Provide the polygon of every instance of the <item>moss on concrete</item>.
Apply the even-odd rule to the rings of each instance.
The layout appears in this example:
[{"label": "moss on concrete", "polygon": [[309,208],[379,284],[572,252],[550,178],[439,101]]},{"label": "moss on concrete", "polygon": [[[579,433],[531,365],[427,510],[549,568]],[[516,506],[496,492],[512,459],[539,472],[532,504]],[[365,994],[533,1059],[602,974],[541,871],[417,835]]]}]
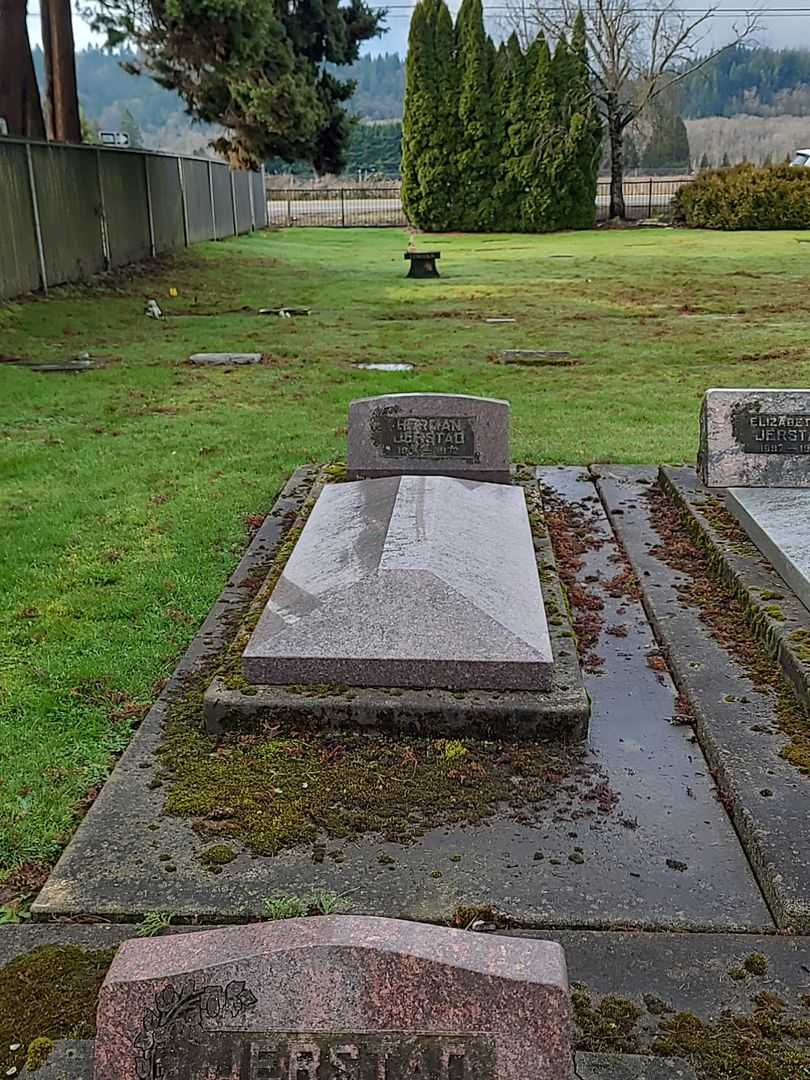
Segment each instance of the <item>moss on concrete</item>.
[{"label": "moss on concrete", "polygon": [[[46,946],[15,959],[0,969],[0,1075],[13,1075],[7,1070],[23,1068],[30,1051],[42,1065],[46,1042],[64,1038],[87,1038],[95,1035],[95,1013],[98,991],[114,955],[114,950],[87,951],[77,946]],[[11,1046],[19,1046],[19,1050],[11,1050]]]},{"label": "moss on concrete", "polygon": [[53,1050],[54,1044],[53,1040],[46,1037],[38,1037],[31,1042],[28,1048],[26,1059],[26,1067],[29,1072],[35,1072],[45,1064]]},{"label": "moss on concrete", "polygon": [[753,1009],[746,1013],[723,1012],[718,1018],[703,1019],[690,1012],[675,1013],[667,1007],[662,1010],[657,999],[644,1010],[632,1000],[610,995],[596,1001],[585,987],[574,989],[572,997],[577,1031],[576,1047],[579,1051],[624,1053],[683,1058],[691,1064],[699,1080],[795,1080],[810,1075],[810,1020],[772,993],[759,993],[752,1001]]},{"label": "moss on concrete", "polygon": [[[654,552],[663,562],[682,573],[685,578],[678,591],[685,603],[695,607],[715,638],[740,664],[758,692],[772,695],[777,725],[789,740],[779,753],[803,774],[810,776],[810,717],[797,698],[778,661],[771,655],[766,644],[768,631],[761,633],[760,621],[767,617],[762,609],[752,604],[749,597],[732,586],[723,571],[719,554],[706,539],[688,512],[669,498],[666,492],[657,484],[649,493],[652,521],[663,542]],[[701,509],[711,524],[726,539],[736,536],[739,528],[721,506]],[[805,632],[797,631],[790,636],[792,641]],[[767,611],[771,618],[778,617],[771,611]],[[779,608],[779,617],[785,618]]]}]

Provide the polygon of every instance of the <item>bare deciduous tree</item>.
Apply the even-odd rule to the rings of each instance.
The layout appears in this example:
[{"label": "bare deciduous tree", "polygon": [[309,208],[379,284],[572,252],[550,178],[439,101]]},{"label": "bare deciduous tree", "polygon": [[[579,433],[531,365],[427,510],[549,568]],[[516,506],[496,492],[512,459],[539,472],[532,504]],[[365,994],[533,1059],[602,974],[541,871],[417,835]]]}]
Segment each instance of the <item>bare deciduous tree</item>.
[{"label": "bare deciduous tree", "polygon": [[553,43],[563,34],[569,36],[579,9],[585,17],[590,68],[594,91],[604,114],[610,146],[611,176],[609,217],[625,218],[623,188],[623,146],[625,130],[657,97],[701,68],[722,51],[751,37],[758,25],[758,14],[753,11],[743,16],[731,31],[731,39],[719,47],[705,49],[710,22],[721,9],[709,7],[701,11],[680,9],[675,0],[505,0],[508,11],[505,22],[518,33],[524,48],[541,32]]}]

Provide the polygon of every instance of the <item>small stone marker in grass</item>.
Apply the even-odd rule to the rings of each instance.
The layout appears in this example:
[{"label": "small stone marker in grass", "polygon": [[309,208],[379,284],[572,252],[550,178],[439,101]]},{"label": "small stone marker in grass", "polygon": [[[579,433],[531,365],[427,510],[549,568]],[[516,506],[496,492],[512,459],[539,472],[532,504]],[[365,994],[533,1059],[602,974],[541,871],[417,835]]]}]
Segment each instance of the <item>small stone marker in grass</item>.
[{"label": "small stone marker in grass", "polygon": [[499,363],[526,366],[538,366],[571,367],[576,365],[578,361],[567,351],[543,350],[504,350],[497,354]]},{"label": "small stone marker in grass", "polygon": [[283,318],[302,317],[308,316],[311,312],[311,308],[297,307],[283,307],[279,308],[262,308],[258,310],[258,315],[266,315],[275,316]]},{"label": "small stone marker in grass", "polygon": [[262,353],[198,353],[190,355],[190,364],[204,366],[227,366],[260,364],[262,357]]},{"label": "small stone marker in grass", "polygon": [[704,483],[711,487],[769,487],[810,488],[810,389],[710,389],[705,393],[700,420],[700,443],[697,470]]},{"label": "small stone marker in grass", "polygon": [[482,1080],[571,1080],[570,1006],[564,952],[557,943],[477,934],[435,926],[381,918],[330,916],[259,924],[124,943],[110,969],[99,996],[94,1080]]},{"label": "small stone marker in grass", "polygon": [[435,262],[442,257],[440,251],[427,251],[423,252],[407,251],[404,255],[404,259],[410,261],[408,278],[436,278],[440,276]]},{"label": "small stone marker in grass", "polygon": [[504,400],[430,393],[386,395],[355,400],[349,405],[348,476],[352,479],[408,474],[442,475],[500,483],[510,483],[510,452],[509,443],[510,405]]}]

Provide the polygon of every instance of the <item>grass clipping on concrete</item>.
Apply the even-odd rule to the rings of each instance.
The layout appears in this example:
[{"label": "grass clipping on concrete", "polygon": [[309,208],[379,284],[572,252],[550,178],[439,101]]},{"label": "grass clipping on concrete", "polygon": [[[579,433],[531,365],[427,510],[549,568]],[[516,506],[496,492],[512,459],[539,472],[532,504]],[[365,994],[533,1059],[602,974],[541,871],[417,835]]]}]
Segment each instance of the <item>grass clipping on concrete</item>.
[{"label": "grass clipping on concrete", "polygon": [[77,946],[46,946],[13,960],[0,969],[0,1075],[14,1076],[28,1060],[30,1066],[42,1064],[47,1052],[49,1040],[90,1038],[95,1034],[95,1010],[99,989],[114,956],[114,950],[87,951]]}]

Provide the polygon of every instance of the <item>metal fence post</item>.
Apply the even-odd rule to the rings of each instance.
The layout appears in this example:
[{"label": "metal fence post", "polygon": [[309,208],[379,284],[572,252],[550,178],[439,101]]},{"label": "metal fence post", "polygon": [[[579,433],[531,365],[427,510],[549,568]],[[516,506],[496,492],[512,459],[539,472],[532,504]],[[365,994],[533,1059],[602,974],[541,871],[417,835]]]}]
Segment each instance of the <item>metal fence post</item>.
[{"label": "metal fence post", "polygon": [[254,201],[254,195],[253,188],[252,175],[250,173],[248,187],[251,224],[251,232],[256,230],[256,221]]},{"label": "metal fence post", "polygon": [[184,246],[189,247],[189,235],[188,212],[184,174],[182,158],[178,157],[177,161],[179,182],[180,188],[184,235]]},{"label": "metal fence post", "polygon": [[650,176],[649,183],[648,213],[647,217],[652,217],[653,197],[653,178]]},{"label": "metal fence post", "polygon": [[213,183],[213,176],[212,163],[209,159],[208,164],[208,174],[209,190],[213,237],[214,240],[218,239],[217,233],[215,205]]},{"label": "metal fence post", "polygon": [[235,188],[234,171],[229,168],[230,187],[231,193],[232,216],[233,220],[234,236],[240,235],[238,226],[236,202]]},{"label": "metal fence post", "polygon": [[143,159],[146,197],[149,233],[150,251],[152,259],[156,256],[156,242],[154,222],[151,183],[149,172],[149,162],[148,155],[144,155]]},{"label": "metal fence post", "polygon": [[47,295],[48,289],[46,267],[37,192],[33,162],[30,144],[26,144],[26,156],[33,218],[39,267],[39,274],[43,293]]},{"label": "metal fence post", "polygon": [[263,163],[260,168],[261,188],[264,211],[262,215],[262,227],[266,227],[269,223],[269,210],[266,189],[266,171]]},{"label": "metal fence post", "polygon": [[345,227],[346,223],[345,218],[345,193],[343,188],[340,189],[341,213],[341,226]]},{"label": "metal fence post", "polygon": [[111,268],[111,255],[110,242],[102,173],[101,158],[101,150],[97,149],[95,154],[96,158],[96,167],[99,198],[101,238],[102,244],[102,253],[107,271]]},{"label": "metal fence post", "polygon": [[291,225],[291,200],[289,196],[289,192],[288,191],[287,204],[287,226],[290,227]]}]

